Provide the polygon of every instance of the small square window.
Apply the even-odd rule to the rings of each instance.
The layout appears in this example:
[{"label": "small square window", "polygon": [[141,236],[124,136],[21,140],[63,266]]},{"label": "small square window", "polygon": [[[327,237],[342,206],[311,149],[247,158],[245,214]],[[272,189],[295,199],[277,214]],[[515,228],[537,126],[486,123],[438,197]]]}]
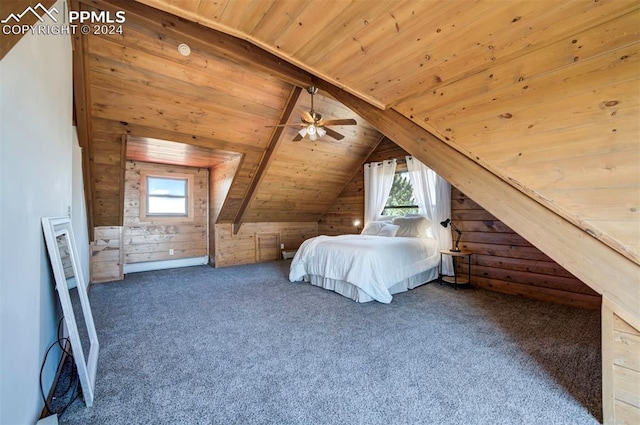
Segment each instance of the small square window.
[{"label": "small square window", "polygon": [[146,204],[146,216],[178,216],[183,217],[188,216],[188,178],[171,178],[148,176],[146,178],[147,193]]}]

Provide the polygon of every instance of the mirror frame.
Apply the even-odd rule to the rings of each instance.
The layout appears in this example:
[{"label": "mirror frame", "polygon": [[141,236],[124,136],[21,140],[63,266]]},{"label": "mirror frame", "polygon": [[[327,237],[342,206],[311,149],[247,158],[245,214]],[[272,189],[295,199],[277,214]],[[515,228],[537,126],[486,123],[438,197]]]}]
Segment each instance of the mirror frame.
[{"label": "mirror frame", "polygon": [[[79,258],[73,233],[70,217],[43,217],[41,221],[51,265],[56,283],[56,288],[62,308],[66,325],[69,335],[73,356],[79,376],[85,403],[88,408],[93,405],[96,374],[99,349],[99,344],[87,293],[86,282],[78,262]],[[82,310],[89,338],[89,353],[86,362],[82,345],[80,339],[77,325],[61,257],[57,242],[57,236],[64,236],[66,239]]]}]

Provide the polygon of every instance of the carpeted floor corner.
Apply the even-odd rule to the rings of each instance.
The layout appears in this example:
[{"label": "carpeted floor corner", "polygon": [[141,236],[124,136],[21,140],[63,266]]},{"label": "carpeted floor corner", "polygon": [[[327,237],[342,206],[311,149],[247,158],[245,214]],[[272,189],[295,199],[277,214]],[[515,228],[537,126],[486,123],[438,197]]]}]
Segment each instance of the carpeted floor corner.
[{"label": "carpeted floor corner", "polygon": [[359,304],[331,292],[305,284],[287,282],[289,260],[243,266],[217,269],[204,266],[127,275],[124,281],[91,286],[90,297],[101,348],[93,408],[88,408],[78,398],[59,419],[61,424],[515,424],[596,424],[601,418],[600,313],[479,290],[458,290],[433,283],[395,296],[391,304],[370,303]]}]

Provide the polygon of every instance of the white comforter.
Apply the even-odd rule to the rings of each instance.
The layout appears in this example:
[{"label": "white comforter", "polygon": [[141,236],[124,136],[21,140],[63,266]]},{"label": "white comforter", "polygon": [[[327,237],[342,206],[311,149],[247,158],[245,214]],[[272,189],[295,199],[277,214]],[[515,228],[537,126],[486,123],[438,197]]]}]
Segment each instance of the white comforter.
[{"label": "white comforter", "polygon": [[292,261],[289,278],[291,282],[303,280],[307,275],[315,275],[351,283],[379,302],[390,303],[392,298],[388,288],[403,280],[437,266],[439,260],[437,240],[430,238],[395,237],[360,235],[343,235],[339,236],[319,236],[305,241],[298,250]]}]

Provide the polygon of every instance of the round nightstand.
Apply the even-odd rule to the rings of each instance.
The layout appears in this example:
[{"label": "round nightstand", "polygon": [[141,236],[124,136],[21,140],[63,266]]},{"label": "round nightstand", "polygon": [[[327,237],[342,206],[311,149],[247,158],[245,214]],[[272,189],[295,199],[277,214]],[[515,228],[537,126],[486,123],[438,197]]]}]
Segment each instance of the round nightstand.
[{"label": "round nightstand", "polygon": [[[472,253],[467,251],[459,251],[441,250],[440,253],[441,259],[439,267],[439,280],[440,284],[444,283],[448,283],[453,285],[456,290],[460,286],[470,287],[471,281],[471,259]],[[454,275],[452,276],[445,276],[442,272],[442,261],[445,255],[452,256]],[[461,258],[464,262],[465,257],[467,264],[467,275],[459,276],[457,268],[457,263]]]}]

